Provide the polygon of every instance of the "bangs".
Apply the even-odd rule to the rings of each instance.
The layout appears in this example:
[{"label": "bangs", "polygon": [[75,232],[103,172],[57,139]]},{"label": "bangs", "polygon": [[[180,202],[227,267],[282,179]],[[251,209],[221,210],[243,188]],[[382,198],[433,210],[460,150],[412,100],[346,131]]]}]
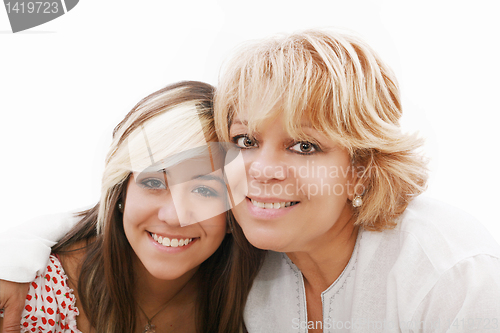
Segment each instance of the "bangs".
[{"label": "bangs", "polygon": [[399,121],[401,109],[397,84],[391,70],[386,67],[371,48],[355,36],[330,34],[320,31],[308,31],[284,37],[277,37],[247,45],[236,53],[224,69],[225,73],[221,78],[215,101],[215,119],[217,134],[224,140],[229,141],[229,128],[234,117],[238,116],[247,123],[250,133],[255,132],[263,122],[282,114],[286,120],[285,129],[293,139],[302,140],[306,138],[302,124],[306,123],[352,153],[356,150],[374,148],[384,150],[394,146],[394,139],[401,140]]},{"label": "bangs", "polygon": [[248,128],[249,134],[255,133],[265,123],[281,115],[286,119],[285,130],[293,139],[302,140],[310,139],[304,131],[304,127],[309,127],[326,135],[343,146],[348,147],[348,143],[341,134],[345,132],[345,121],[342,108],[342,89],[346,86],[344,69],[345,65],[336,59],[331,59],[333,63],[326,64],[322,56],[313,45],[304,41],[291,38],[283,40],[272,39],[263,44],[256,46],[251,45],[241,50],[235,58],[237,63],[233,63],[231,101],[231,105],[228,117],[228,129],[235,116],[244,121]]},{"label": "bangs", "polygon": [[147,121],[131,133],[127,139],[129,171],[134,172],[141,172],[146,169],[153,172],[152,168],[158,168],[158,171],[177,164],[184,159],[194,157],[198,154],[200,149],[203,151],[207,144],[202,125],[198,113],[196,104],[194,103],[184,103],[175,107],[167,112]]},{"label": "bangs", "polygon": [[359,176],[367,191],[363,198],[364,204],[356,213],[355,222],[371,230],[381,230],[395,225],[394,218],[402,213],[410,200],[424,190],[427,177],[426,161],[417,150],[423,143],[417,135],[402,133],[399,123],[402,112],[398,85],[393,72],[365,42],[355,35],[332,31],[308,30],[288,35],[258,41],[246,46],[230,57],[230,61],[224,65],[215,96],[215,122],[217,134],[222,140],[230,141],[230,127],[236,115],[247,128],[249,134],[258,133],[261,126],[281,115],[285,121],[284,128],[293,139],[315,142],[307,137],[306,125],[317,131],[348,151],[354,165],[368,171]]}]

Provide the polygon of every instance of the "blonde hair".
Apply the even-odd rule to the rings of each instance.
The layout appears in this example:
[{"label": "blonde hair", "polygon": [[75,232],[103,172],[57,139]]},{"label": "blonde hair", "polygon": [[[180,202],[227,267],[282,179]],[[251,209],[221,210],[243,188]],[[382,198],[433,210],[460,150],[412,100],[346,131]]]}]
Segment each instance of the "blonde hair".
[{"label": "blonde hair", "polygon": [[392,71],[366,43],[359,38],[345,33],[316,30],[307,31],[267,39],[248,44],[241,48],[224,67],[216,94],[214,104],[216,129],[220,139],[230,141],[229,129],[236,114],[245,110],[245,117],[251,135],[265,120],[276,116],[278,112],[283,114],[287,131],[293,138],[306,139],[301,125],[305,118],[309,125],[345,147],[351,156],[353,167],[357,169],[359,182],[364,186],[363,205],[355,210],[355,224],[370,230],[381,230],[396,226],[395,218],[403,212],[412,198],[424,191],[427,178],[426,161],[418,151],[423,142],[415,136],[402,133],[399,123],[402,112],[398,86]]}]

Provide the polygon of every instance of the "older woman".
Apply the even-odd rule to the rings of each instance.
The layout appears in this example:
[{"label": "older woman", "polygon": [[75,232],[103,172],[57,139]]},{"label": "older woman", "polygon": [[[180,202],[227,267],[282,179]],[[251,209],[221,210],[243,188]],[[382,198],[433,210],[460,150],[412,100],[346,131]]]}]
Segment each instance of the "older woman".
[{"label": "older woman", "polygon": [[232,233],[236,236],[242,232],[254,247],[267,250],[264,263],[253,283],[245,308],[245,325],[249,332],[297,332],[330,331],[377,332],[494,331],[500,328],[500,249],[491,236],[471,218],[443,204],[419,196],[425,188],[427,177],[425,160],[416,152],[422,143],[416,138],[402,133],[398,123],[402,111],[397,84],[393,74],[369,46],[354,36],[314,30],[251,43],[235,55],[225,69],[216,95],[215,118],[219,139],[232,142],[246,165],[241,174],[229,175],[232,195],[245,200],[232,208],[238,223]]},{"label": "older woman", "polygon": [[435,201],[417,197],[425,188],[427,177],[425,161],[417,152],[421,142],[416,137],[402,133],[399,122],[402,112],[397,83],[392,72],[366,43],[350,35],[319,31],[306,32],[259,41],[242,48],[228,63],[216,93],[215,114],[219,138],[234,143],[241,151],[246,167],[246,180],[232,186],[232,192],[245,192],[247,199],[232,210],[248,241],[258,248],[270,250],[250,293],[245,312],[245,321],[249,332],[304,332],[308,331],[394,332],[429,331],[500,330],[500,249],[490,235],[469,217]]}]

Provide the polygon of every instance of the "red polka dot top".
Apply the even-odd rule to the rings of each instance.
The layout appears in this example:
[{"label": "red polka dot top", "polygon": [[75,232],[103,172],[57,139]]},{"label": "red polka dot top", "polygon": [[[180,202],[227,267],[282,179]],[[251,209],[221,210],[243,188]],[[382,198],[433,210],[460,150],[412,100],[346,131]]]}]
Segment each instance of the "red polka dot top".
[{"label": "red polka dot top", "polygon": [[[77,329],[76,322],[76,318],[79,314],[79,311],[75,305],[76,299],[73,293],[73,290],[68,287],[66,275],[59,260],[53,255],[51,255],[45,272],[41,275],[37,275],[35,279],[31,284],[29,290],[26,300],[21,322],[21,332],[27,332],[82,333]],[[0,309],[0,316],[2,314]]]}]

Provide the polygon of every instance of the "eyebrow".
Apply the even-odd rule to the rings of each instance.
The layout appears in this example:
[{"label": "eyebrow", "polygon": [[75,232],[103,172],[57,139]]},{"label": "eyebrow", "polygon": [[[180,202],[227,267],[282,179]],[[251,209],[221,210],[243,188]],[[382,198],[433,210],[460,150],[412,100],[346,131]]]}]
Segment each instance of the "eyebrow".
[{"label": "eyebrow", "polygon": [[[236,124],[245,125],[243,126],[248,126],[248,121],[246,120],[241,120],[237,118],[234,118],[231,124],[231,125]],[[307,121],[308,122],[302,122],[300,126],[305,128],[309,128],[314,129],[311,123]]]},{"label": "eyebrow", "polygon": [[234,118],[232,121],[231,125],[234,124],[238,124],[247,126],[248,125],[248,121],[246,120],[241,120],[237,118]]},{"label": "eyebrow", "polygon": [[196,179],[209,180],[214,180],[220,182],[221,184],[225,186],[225,182],[221,179],[223,178],[210,174],[205,174],[207,175],[197,175],[192,177],[192,180]]}]

